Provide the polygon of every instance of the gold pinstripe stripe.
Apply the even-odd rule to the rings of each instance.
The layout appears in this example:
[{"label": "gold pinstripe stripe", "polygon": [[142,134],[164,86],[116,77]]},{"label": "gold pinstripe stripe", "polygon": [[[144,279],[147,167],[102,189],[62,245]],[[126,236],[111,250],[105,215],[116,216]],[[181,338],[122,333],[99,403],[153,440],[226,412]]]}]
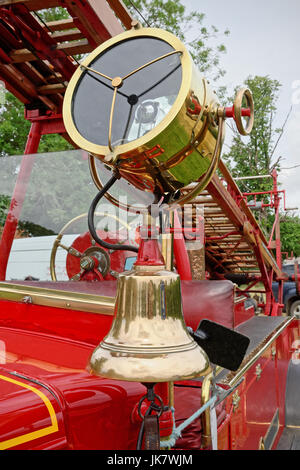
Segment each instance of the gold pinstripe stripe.
[{"label": "gold pinstripe stripe", "polygon": [[59,430],[55,411],[50,401],[46,396],[46,395],[36,388],[28,384],[0,375],[0,379],[14,384],[27,389],[39,396],[44,403],[47,408],[48,409],[51,421],[51,426],[49,426],[33,432],[27,433],[17,437],[0,442],[0,450],[11,448],[24,443],[50,434]]}]

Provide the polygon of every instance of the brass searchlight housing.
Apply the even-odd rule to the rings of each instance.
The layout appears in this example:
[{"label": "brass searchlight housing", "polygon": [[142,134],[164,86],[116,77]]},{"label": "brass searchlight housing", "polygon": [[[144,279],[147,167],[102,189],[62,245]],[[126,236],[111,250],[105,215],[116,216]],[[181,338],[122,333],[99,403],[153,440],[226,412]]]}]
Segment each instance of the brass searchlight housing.
[{"label": "brass searchlight housing", "polygon": [[[125,32],[105,42],[85,58],[74,74],[67,88],[64,101],[63,114],[66,129],[75,144],[89,152],[94,157],[109,165],[112,169],[117,166],[120,175],[139,189],[157,194],[177,191],[193,182],[198,182],[194,190],[178,199],[177,203],[182,204],[194,197],[207,185],[217,167],[224,135],[224,108],[220,108],[217,96],[195,66],[189,53],[180,40],[170,33],[159,29],[144,28]],[[239,110],[235,110],[237,116],[242,104],[242,97],[246,97],[253,111],[250,92],[240,96]],[[102,183],[93,165],[94,180],[101,187]],[[252,111],[246,131],[248,134],[253,123]]]}]

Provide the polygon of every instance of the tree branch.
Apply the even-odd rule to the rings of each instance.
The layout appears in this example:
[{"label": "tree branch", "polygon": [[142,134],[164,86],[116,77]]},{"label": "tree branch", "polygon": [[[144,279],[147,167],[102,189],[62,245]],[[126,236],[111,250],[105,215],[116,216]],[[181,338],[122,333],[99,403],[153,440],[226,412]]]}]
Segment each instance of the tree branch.
[{"label": "tree branch", "polygon": [[293,106],[291,104],[291,106],[286,118],[281,130],[281,132],[278,138],[272,151],[270,155],[270,162],[273,156],[276,149],[282,136],[284,132],[284,129],[291,113],[292,111]]}]

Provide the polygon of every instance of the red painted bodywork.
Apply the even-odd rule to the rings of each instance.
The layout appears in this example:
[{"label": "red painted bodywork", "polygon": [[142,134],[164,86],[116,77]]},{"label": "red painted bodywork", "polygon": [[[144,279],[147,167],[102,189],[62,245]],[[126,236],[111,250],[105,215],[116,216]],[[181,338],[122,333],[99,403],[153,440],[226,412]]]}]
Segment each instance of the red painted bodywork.
[{"label": "red painted bodywork", "polygon": [[[112,320],[112,316],[1,300],[0,305],[0,363],[0,376],[34,387],[35,391],[1,379],[0,422],[1,442],[38,432],[51,427],[51,420],[44,402],[35,390],[41,391],[50,402],[55,412],[58,430],[37,438],[32,439],[8,448],[27,449],[135,449],[140,423],[134,416],[134,411],[140,398],[145,394],[145,388],[142,384],[104,379],[90,375],[87,370],[88,360],[94,348],[109,330]],[[237,411],[232,412],[232,394],[218,409],[219,449],[257,449],[259,437],[265,434],[276,406],[281,410],[281,428],[284,421],[284,386],[290,355],[290,344],[300,335],[299,326],[296,320],[293,325],[277,339],[277,360],[272,360],[270,349],[258,360],[263,370],[261,382],[256,380],[255,371],[256,364],[246,373],[244,382],[239,387],[241,402]],[[182,281],[182,287],[185,322],[194,328],[202,318],[214,319],[214,313],[210,306],[210,300],[200,309],[195,309],[196,293],[203,298],[201,291],[207,281]],[[175,385],[175,415],[177,425],[198,409],[201,403],[201,381],[189,381]],[[238,320],[232,311],[233,301],[231,283],[227,280],[220,291],[220,281],[208,281],[216,284],[211,297],[215,299],[215,316],[222,305],[226,307],[221,322],[227,326]],[[196,420],[183,434],[176,444],[176,448],[187,449],[199,448],[201,438],[200,421]],[[93,283],[94,289],[101,285],[100,293],[114,294],[115,281]],[[250,314],[239,305],[239,322]],[[156,391],[166,399],[163,383]]]}]

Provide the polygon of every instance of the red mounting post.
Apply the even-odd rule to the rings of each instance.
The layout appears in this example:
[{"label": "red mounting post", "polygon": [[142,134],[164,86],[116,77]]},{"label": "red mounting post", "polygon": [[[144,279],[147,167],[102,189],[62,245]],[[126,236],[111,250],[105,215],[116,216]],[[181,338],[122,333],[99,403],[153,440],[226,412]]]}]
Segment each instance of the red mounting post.
[{"label": "red mounting post", "polygon": [[158,242],[158,232],[155,226],[142,226],[140,232],[141,239],[140,243],[136,263],[135,261],[134,266],[164,266],[165,264]]}]

